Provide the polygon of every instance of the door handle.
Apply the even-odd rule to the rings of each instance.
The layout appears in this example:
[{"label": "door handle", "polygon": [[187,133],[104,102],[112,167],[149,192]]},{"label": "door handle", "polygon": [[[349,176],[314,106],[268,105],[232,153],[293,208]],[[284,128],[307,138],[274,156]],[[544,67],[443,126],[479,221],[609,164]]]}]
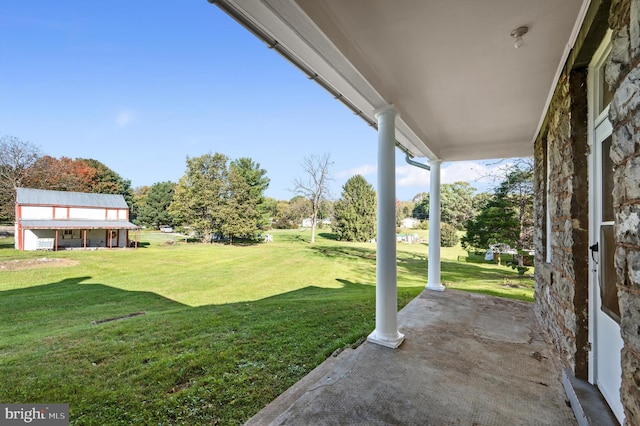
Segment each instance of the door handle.
[{"label": "door handle", "polygon": [[597,264],[598,264],[598,260],[595,258],[594,253],[599,251],[599,244],[597,241],[596,243],[588,247],[590,248],[592,260]]}]

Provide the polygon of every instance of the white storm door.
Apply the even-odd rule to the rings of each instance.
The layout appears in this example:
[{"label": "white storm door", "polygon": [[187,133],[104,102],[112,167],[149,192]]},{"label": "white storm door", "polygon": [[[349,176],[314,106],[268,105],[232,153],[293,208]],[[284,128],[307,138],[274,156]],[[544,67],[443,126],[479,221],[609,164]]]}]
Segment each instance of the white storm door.
[{"label": "white storm door", "polygon": [[609,155],[612,137],[612,127],[604,111],[595,129],[591,163],[594,188],[591,207],[592,232],[591,261],[592,269],[591,286],[591,313],[594,317],[595,326],[594,341],[594,366],[593,377],[596,384],[621,424],[624,420],[624,412],[620,397],[621,377],[621,350],[623,346],[620,330],[620,316],[617,293],[617,281],[614,263],[615,246],[613,202],[612,196],[613,184],[613,164]]}]

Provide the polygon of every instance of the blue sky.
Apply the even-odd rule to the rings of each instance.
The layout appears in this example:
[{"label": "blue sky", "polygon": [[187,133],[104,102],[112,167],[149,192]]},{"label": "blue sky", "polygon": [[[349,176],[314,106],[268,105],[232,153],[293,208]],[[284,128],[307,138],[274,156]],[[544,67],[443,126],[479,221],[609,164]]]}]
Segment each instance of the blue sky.
[{"label": "blue sky", "polygon": [[[177,182],[185,170],[185,158],[219,151],[232,159],[248,156],[265,168],[271,183],[266,195],[279,199],[290,199],[293,179],[303,175],[299,163],[306,157],[330,153],[334,162],[332,196],[337,198],[346,179],[359,172],[375,187],[377,132],[299,71],[207,0],[164,0],[57,1],[31,0],[0,2],[0,135],[11,135],[39,146],[45,155],[97,159],[131,181],[134,187],[170,180]],[[397,150],[397,197],[405,201],[422,191],[428,192],[429,174],[406,164],[403,155]],[[442,170],[442,183],[464,180],[485,191],[492,182],[473,180],[495,166],[486,162],[444,163]]]}]

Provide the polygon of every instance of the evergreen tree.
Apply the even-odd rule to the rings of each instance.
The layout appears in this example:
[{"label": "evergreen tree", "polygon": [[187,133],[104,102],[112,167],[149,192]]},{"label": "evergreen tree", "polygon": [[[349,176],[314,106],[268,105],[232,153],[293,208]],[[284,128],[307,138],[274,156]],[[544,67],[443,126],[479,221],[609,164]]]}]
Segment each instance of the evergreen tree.
[{"label": "evergreen tree", "polygon": [[376,195],[373,186],[367,182],[363,176],[359,175],[355,175],[344,184],[341,198],[334,204],[334,214],[335,220],[334,229],[339,239],[349,241],[357,241],[361,242],[368,241],[376,235]]},{"label": "evergreen tree", "polygon": [[162,225],[167,225],[171,226],[175,225],[175,220],[168,210],[173,198],[176,185],[174,182],[167,181],[153,184],[145,195],[138,204],[139,211],[137,219],[138,223],[157,228]]},{"label": "evergreen tree", "polygon": [[[269,223],[271,216],[271,212],[268,208],[272,205],[266,201],[264,194],[269,185],[270,180],[266,175],[267,171],[261,168],[259,163],[254,162],[252,159],[244,157],[230,162],[230,169],[245,181],[248,193],[246,201],[251,199],[251,205],[255,204],[255,208],[260,216],[257,226],[262,229]],[[241,189],[238,186],[238,191]]]}]

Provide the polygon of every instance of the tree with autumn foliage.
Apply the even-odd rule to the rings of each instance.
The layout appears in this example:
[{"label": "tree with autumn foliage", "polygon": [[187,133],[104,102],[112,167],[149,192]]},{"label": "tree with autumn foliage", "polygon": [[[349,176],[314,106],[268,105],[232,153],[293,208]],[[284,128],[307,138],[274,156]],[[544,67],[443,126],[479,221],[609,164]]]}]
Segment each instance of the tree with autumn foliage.
[{"label": "tree with autumn foliage", "polygon": [[22,187],[39,189],[110,194],[119,194],[123,195],[130,209],[130,219],[135,218],[135,207],[131,182],[97,160],[65,157],[57,158],[47,155],[41,155],[39,148],[28,142],[12,136],[5,135],[0,140],[0,221],[10,222],[14,220],[15,214],[15,200],[16,188]]},{"label": "tree with autumn foliage", "polygon": [[130,209],[130,219],[135,218],[135,211],[133,191],[130,181],[123,178],[117,173],[96,159],[85,159],[79,158],[73,159],[66,157],[57,158],[46,155],[38,157],[30,166],[27,177],[22,181],[22,186],[32,188],[39,189],[110,194],[118,194],[123,195]]},{"label": "tree with autumn foliage", "polygon": [[[105,194],[122,194],[129,207],[133,212],[134,199],[133,190],[131,186],[131,181],[123,178],[117,173],[99,161],[92,159],[77,159],[78,161],[82,161],[96,171],[91,181],[91,188],[89,192]],[[130,216],[132,220],[134,218]]]},{"label": "tree with autumn foliage", "polygon": [[62,157],[59,159],[46,155],[39,158],[33,165],[30,173],[25,185],[30,188],[80,192],[92,192],[92,185],[98,171],[90,166],[85,161],[77,159],[76,160],[66,157]]}]

